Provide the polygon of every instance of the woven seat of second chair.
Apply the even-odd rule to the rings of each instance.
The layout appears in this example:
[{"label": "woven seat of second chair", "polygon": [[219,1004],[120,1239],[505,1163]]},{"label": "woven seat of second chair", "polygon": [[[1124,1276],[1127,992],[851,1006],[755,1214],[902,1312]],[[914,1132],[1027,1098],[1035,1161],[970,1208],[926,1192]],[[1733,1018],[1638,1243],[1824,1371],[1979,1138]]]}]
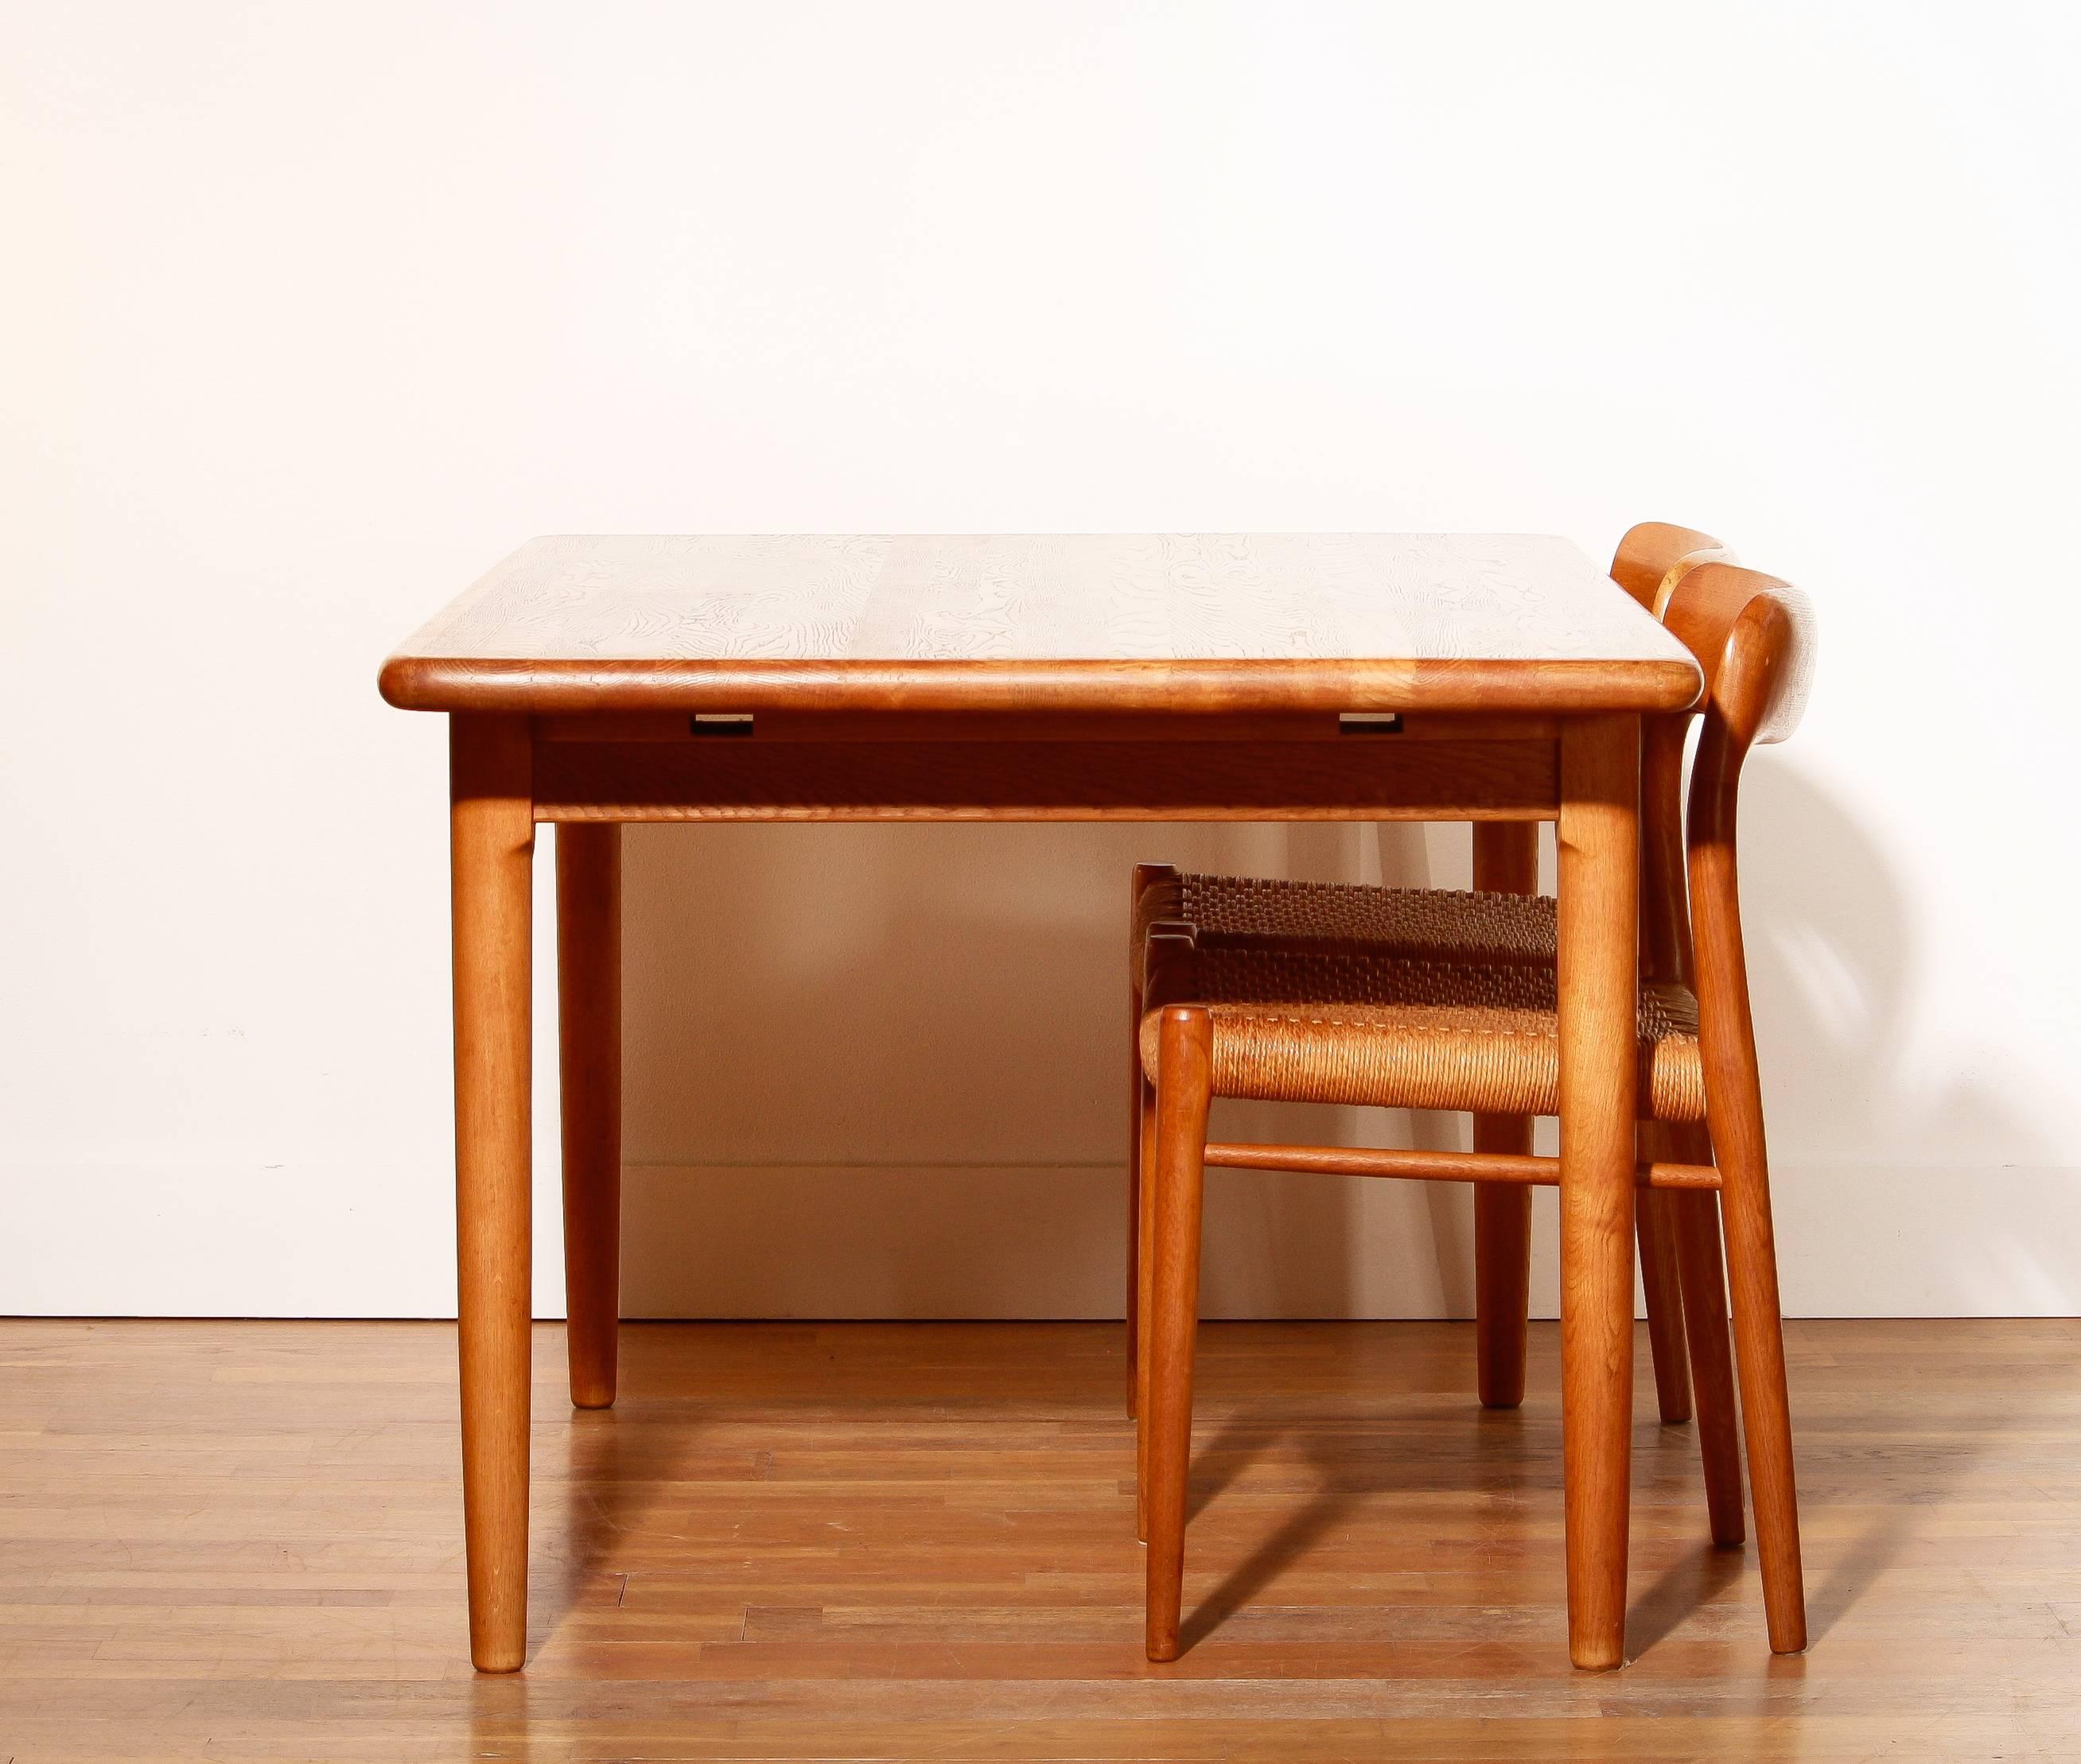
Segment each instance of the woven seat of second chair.
[{"label": "woven seat of second chair", "polygon": [[1130,952],[1133,973],[1140,975],[1143,940],[1150,925],[1167,920],[1190,922],[1203,949],[1235,941],[1321,952],[1487,964],[1553,964],[1556,951],[1555,902],[1550,897],[1495,892],[1400,888],[1174,872],[1148,885],[1136,904]]},{"label": "woven seat of second chair", "polygon": [[[1205,1006],[1211,1021],[1213,1093],[1229,1097],[1520,1115],[1553,1115],[1558,1111],[1560,1049],[1555,969],[1540,963],[1468,963],[1218,943],[1176,951],[1164,967],[1163,1001]],[[1705,1104],[1695,998],[1680,986],[1655,985],[1643,988],[1637,1019],[1639,1112],[1663,1120],[1702,1120]],[[1139,1042],[1144,1070],[1154,1078],[1160,1011],[1144,1014]]]}]

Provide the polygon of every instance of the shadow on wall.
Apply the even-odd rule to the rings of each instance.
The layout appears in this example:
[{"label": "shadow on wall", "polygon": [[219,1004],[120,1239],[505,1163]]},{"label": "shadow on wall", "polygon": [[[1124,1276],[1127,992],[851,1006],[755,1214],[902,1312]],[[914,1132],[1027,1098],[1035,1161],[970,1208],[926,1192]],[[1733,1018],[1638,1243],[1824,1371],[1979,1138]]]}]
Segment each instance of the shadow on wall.
[{"label": "shadow on wall", "polygon": [[1931,1146],[2013,1146],[2016,1124],[1999,1096],[1967,1077],[1919,1084],[1909,1077],[1909,1010],[1921,977],[1903,893],[1880,850],[1861,833],[1845,804],[1767,749],[1751,762],[1743,786],[1741,858],[1744,926],[1770,1124],[1780,1161],[1799,1163],[1906,1154]]},{"label": "shadow on wall", "polygon": [[[1742,867],[1745,933],[1772,1154],[1786,1312],[1791,1315],[1947,1314],[2046,1309],[2039,1295],[2065,1310],[2081,1270],[2069,1247],[2008,1222],[2044,1213],[2041,1203],[2010,1207],[1989,1195],[1991,1184],[2057,1185],[2049,1166],[2073,1161],[2030,1124],[2043,1113],[2020,1107],[2000,1047],[1974,1047],[1971,1024],[1947,1025],[1955,1040],[1932,1046],[1919,994],[1932,981],[1894,863],[1861,829],[1845,801],[1773,750],[1753,759],[1743,786]],[[1970,926],[1953,925],[1945,934],[1969,939]]]},{"label": "shadow on wall", "polygon": [[[1135,859],[1326,879],[1425,880],[1423,830],[1298,825],[1282,826],[764,826],[630,829],[625,852],[626,1191],[624,1311],[634,1316],[1117,1316],[1125,1284],[1128,875]],[[1209,1183],[1209,1315],[1440,1314],[1465,1308],[1470,1281],[1433,1237],[1462,1228],[1436,1198],[1387,1185],[1218,1172]],[[1353,1142],[1359,1112],[1234,1107],[1221,1132]]]},{"label": "shadow on wall", "polygon": [[[1125,1280],[1126,878],[1135,859],[1316,879],[1465,885],[1465,828],[1293,826],[763,826],[630,829],[626,860],[627,1162],[624,1307],[631,1316],[1117,1316]],[[1768,751],[1752,766],[1743,816],[1744,902],[1776,1165],[1789,1312],[1836,1309],[1826,1283],[1846,1254],[1874,1262],[1873,1234],[1906,1228],[1848,1205],[1830,1167],[1886,1166],[1927,1147],[2015,1146],[2018,1130],[1995,1094],[1965,1079],[1935,1091],[1909,1077],[1907,1019],[1918,975],[1904,899],[1881,855],[1839,800]],[[1471,1205],[1461,1186],[1211,1172],[1203,1308],[1212,1316],[1465,1316],[1471,1313]],[[1226,1103],[1214,1131],[1237,1137],[1464,1146],[1464,1118]],[[1552,1315],[1553,1200],[1541,1196],[1534,1306]]]}]

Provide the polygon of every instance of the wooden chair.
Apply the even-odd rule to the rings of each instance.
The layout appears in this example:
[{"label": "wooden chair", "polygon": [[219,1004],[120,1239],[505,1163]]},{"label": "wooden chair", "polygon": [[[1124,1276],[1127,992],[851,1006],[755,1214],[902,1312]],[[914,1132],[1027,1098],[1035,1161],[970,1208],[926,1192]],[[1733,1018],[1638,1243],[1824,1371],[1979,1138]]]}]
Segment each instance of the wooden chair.
[{"label": "wooden chair", "polygon": [[[1136,1048],[1154,1092],[1141,1122],[1141,1168],[1153,1174],[1142,1213],[1140,1468],[1147,1558],[1147,1647],[1154,1661],[1178,1652],[1204,1166],[1471,1180],[1484,1186],[1558,1182],[1558,1161],[1485,1148],[1467,1153],[1208,1144],[1205,1129],[1213,1096],[1456,1109],[1516,1119],[1558,1107],[1558,984],[1532,901],[1490,898],[1478,913],[1485,941],[1418,957],[1322,940],[1223,942],[1187,921],[1151,923]],[[1741,1400],[1771,1648],[1796,1653],[1806,1644],[1802,1579],[1762,1113],[1736,890],[1735,826],[1740,770],[1751,746],[1789,737],[1803,708],[1810,671],[1811,621],[1804,598],[1780,582],[1725,562],[1672,571],[1658,608],[1704,670],[1703,724],[1684,808],[1680,796],[1687,716],[1650,719],[1643,739],[1643,951],[1639,1025],[1642,1188],[1667,1192],[1685,1289],[1714,1537],[1738,1542],[1741,1514],[1715,1196],[1722,1197]]]},{"label": "wooden chair", "polygon": [[[1143,1211],[1141,1145],[1150,1086],[1133,1039],[1144,1016],[1143,976],[1150,928],[1162,922],[1190,922],[1203,944],[1322,943],[1358,952],[1417,960],[1555,960],[1552,901],[1537,901],[1537,830],[1535,823],[1485,822],[1473,825],[1474,892],[1410,890],[1183,874],[1168,865],[1137,864],[1132,883],[1127,1339],[1127,1413],[1137,1414]],[[1475,1186],[1477,1386],[1483,1406],[1515,1409],[1524,1399],[1530,1245],[1530,1195],[1520,1186]],[[1693,1413],[1675,1224],[1667,1197],[1653,1190],[1642,1195],[1637,1226],[1659,1413],[1664,1423],[1685,1422]],[[1628,531],[1617,546],[1610,573],[1640,603],[1658,614],[1661,598],[1689,569],[1705,561],[1734,561],[1734,554],[1708,534],[1666,523],[1642,523]],[[1477,1115],[1472,1132],[1476,1150],[1528,1155],[1533,1128],[1530,1116]],[[1741,1496],[1737,1484],[1730,1508],[1738,1542]]]}]

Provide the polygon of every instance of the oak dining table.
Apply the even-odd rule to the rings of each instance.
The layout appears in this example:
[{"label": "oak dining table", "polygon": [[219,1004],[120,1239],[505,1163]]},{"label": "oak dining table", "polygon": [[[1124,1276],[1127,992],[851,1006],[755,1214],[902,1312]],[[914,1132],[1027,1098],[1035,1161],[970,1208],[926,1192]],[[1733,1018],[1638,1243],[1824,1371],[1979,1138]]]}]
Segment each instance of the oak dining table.
[{"label": "oak dining table", "polygon": [[525,544],[400,646],[381,666],[380,691],[393,706],[448,715],[461,1431],[471,1658],[484,1671],[518,1670],[526,1655],[531,1293],[532,867],[536,825],[555,823],[568,1334],[574,1401],[605,1407],[615,1393],[620,1140],[620,825],[630,821],[1469,821],[1479,841],[1529,841],[1540,821],[1558,822],[1562,1394],[1569,1625],[1576,1653],[1618,1658],[1624,1632],[1633,1354],[1638,802],[1641,718],[1690,707],[1701,683],[1691,653],[1566,539],[1517,535],[557,536]]}]

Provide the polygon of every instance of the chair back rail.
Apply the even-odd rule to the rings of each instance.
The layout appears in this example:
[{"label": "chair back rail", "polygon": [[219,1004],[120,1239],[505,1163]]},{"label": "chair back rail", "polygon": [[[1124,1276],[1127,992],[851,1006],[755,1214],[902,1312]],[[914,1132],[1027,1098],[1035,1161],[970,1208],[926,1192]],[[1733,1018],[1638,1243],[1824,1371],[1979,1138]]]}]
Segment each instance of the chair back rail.
[{"label": "chair back rail", "polygon": [[[1667,608],[1666,623],[1694,652],[1705,674],[1702,726],[1692,771],[1684,829],[1693,958],[1701,1035],[1722,1094],[1711,1098],[1709,1124],[1721,1155],[1746,1154],[1763,1169],[1762,1116],[1738,891],[1736,834],[1740,776],[1748,750],[1765,736],[1782,740],[1799,720],[1811,671],[1814,633],[1811,607],[1803,594],[1774,578],[1731,565],[1713,563],[1693,569],[1677,585]],[[1736,1148],[1723,1143],[1730,1132],[1757,1142]],[[1749,1094],[1737,1100],[1723,1094],[1730,1083]]]},{"label": "chair back rail", "polygon": [[[1642,981],[1689,985],[1692,974],[1683,833],[1683,776],[1684,753],[1692,712],[1644,718],[1642,746],[1642,888],[1640,900],[1641,967]],[[1676,586],[1693,569],[1709,562],[1735,562],[1734,553],[1709,534],[1671,523],[1644,522],[1627,531],[1616,548],[1609,573],[1634,599],[1661,619]]]}]

